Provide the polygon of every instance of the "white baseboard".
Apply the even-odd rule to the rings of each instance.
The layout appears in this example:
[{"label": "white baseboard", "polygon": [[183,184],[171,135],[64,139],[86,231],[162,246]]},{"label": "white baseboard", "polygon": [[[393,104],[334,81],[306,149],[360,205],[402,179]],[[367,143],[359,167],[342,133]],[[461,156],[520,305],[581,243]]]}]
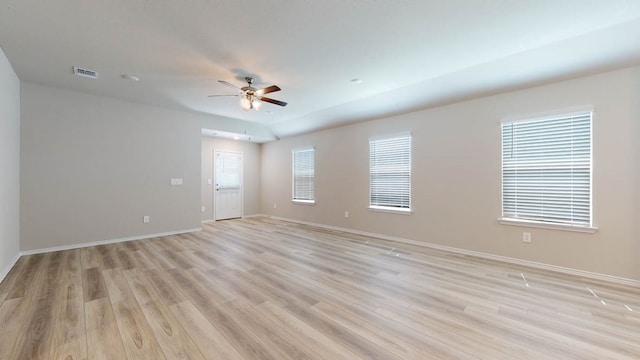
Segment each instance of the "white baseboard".
[{"label": "white baseboard", "polygon": [[203,229],[199,227],[199,228],[188,229],[175,231],[151,234],[129,237],[114,239],[97,241],[85,243],[68,245],[46,248],[31,250],[22,251],[19,255],[29,255],[45,253],[59,251],[76,249],[93,246],[110,244],[128,241],[139,240],[172,235],[176,235],[200,231]]},{"label": "white baseboard", "polygon": [[11,270],[15,265],[21,256],[21,252],[18,252],[5,268],[0,273],[0,283],[2,282]]},{"label": "white baseboard", "polygon": [[631,279],[570,268],[526,260],[463,249],[398,237],[390,236],[347,228],[333,226],[280,217],[274,216],[268,216],[274,219],[286,221],[339,231],[377,238],[385,240],[394,241],[458,254],[471,256],[525,266],[541,269],[598,280],[610,282],[618,284],[640,287],[640,280]]}]

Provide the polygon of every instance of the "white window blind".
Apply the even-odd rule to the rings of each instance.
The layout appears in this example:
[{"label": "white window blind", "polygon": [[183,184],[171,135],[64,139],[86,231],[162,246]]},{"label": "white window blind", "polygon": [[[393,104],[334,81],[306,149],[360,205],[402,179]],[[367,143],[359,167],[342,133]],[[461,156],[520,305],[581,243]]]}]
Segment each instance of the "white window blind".
[{"label": "white window blind", "polygon": [[293,151],[293,172],[292,170],[293,178],[293,200],[310,202],[314,202],[314,163],[315,151],[312,147],[311,149],[297,150]]},{"label": "white window blind", "polygon": [[411,203],[411,135],[405,135],[383,138],[378,138],[370,139],[369,143],[370,149],[370,207],[375,208],[385,208],[399,210],[409,210]]},{"label": "white window blind", "polygon": [[585,226],[592,226],[591,191],[592,165],[591,160],[591,134],[592,112],[585,112],[538,120],[508,122],[502,123],[502,206],[503,218],[510,218],[552,223]]}]

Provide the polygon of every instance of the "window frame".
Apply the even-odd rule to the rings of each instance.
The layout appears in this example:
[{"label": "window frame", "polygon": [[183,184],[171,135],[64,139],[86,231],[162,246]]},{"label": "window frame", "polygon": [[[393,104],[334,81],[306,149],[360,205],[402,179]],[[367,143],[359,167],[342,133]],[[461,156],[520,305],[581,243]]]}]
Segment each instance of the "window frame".
[{"label": "window frame", "polygon": [[[369,137],[369,204],[368,209],[372,211],[409,215],[413,213],[412,194],[412,175],[413,177],[412,164],[413,158],[412,154],[413,150],[413,137],[411,132],[402,132],[398,133]],[[408,176],[407,187],[408,207],[381,205],[372,203],[374,182],[373,181],[373,166],[372,161],[373,157],[372,150],[372,143],[379,141],[397,139],[400,138],[408,138]],[[402,203],[401,199],[398,203]],[[400,166],[406,166],[406,164]]]},{"label": "window frame", "polygon": [[[315,147],[306,147],[300,148],[292,149],[292,166],[291,177],[292,175],[291,201],[296,204],[314,205],[316,200],[315,197]],[[296,174],[296,154],[303,153],[305,152],[312,152],[312,171],[311,184],[312,188],[311,199],[297,198],[296,195]]]},{"label": "window frame", "polygon": [[[513,119],[505,119],[500,122],[501,168],[501,217],[498,218],[498,222],[505,225],[511,225],[562,230],[592,233],[596,232],[598,229],[594,224],[593,193],[593,173],[594,169],[593,158],[593,127],[595,115],[592,107],[584,107],[563,112],[558,111],[544,116],[530,117],[525,117]],[[505,125],[520,123],[527,123],[557,121],[566,120],[577,117],[583,117],[589,115],[588,134],[589,139],[588,148],[589,152],[588,161],[588,167],[589,171],[588,180],[588,204],[589,218],[588,223],[565,221],[554,221],[537,218],[531,214],[522,214],[514,216],[508,213],[505,214],[505,160],[504,129]],[[542,160],[547,162],[542,165],[544,170],[552,166],[548,163],[556,159],[547,160],[546,158]],[[573,170],[575,165],[572,161],[567,169]],[[571,151],[576,149],[572,144]],[[574,137],[573,133],[570,135],[564,135]],[[570,179],[575,179],[572,175]],[[545,144],[547,147],[551,144]]]}]

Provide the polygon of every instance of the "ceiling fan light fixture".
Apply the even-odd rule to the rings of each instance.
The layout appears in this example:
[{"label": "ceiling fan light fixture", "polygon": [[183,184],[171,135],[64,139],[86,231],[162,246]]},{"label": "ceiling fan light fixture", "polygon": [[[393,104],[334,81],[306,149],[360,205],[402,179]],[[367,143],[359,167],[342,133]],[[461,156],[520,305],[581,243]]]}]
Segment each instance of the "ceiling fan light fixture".
[{"label": "ceiling fan light fixture", "polygon": [[242,108],[244,111],[248,111],[252,109],[253,106],[252,105],[251,101],[246,97],[241,97],[240,102],[240,104]]},{"label": "ceiling fan light fixture", "polygon": [[259,110],[262,105],[258,100],[253,100],[252,105],[253,108],[257,111]]}]

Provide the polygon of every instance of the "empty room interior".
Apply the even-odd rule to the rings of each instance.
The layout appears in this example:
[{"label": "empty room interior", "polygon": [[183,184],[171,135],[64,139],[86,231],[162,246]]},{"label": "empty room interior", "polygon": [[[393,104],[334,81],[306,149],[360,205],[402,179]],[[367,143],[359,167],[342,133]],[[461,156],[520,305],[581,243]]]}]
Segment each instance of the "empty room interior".
[{"label": "empty room interior", "polygon": [[0,360],[17,359],[386,359],[640,359],[640,4],[637,0],[475,1],[471,0],[343,1],[75,1],[1,0],[0,15]]}]

